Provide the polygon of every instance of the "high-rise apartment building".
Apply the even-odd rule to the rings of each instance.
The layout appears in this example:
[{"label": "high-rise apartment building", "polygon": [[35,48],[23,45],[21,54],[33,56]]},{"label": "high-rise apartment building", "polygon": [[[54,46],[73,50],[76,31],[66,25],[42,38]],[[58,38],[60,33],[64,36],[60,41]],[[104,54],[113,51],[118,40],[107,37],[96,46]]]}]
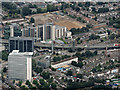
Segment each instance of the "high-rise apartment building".
[{"label": "high-rise apartment building", "polygon": [[32,58],[33,52],[19,52],[19,50],[14,50],[9,54],[8,59],[8,76],[9,80],[27,80],[31,81],[32,77]]},{"label": "high-rise apartment building", "polygon": [[55,25],[51,23],[47,23],[47,24],[42,25],[44,24],[42,24],[35,27],[27,27],[23,29],[23,36],[26,37],[33,37],[35,41],[41,40],[39,41],[45,41],[51,39],[49,40],[54,40],[60,38],[67,37],[71,37],[71,32],[66,29],[68,28],[61,26]]},{"label": "high-rise apartment building", "polygon": [[23,35],[22,34],[21,29],[19,25],[15,23],[12,23],[12,25],[9,25],[10,31],[10,37],[15,37]]},{"label": "high-rise apartment building", "polygon": [[27,37],[13,37],[9,38],[9,52],[12,52],[14,50],[19,50],[19,52],[33,52],[34,50],[34,42],[33,38]]}]

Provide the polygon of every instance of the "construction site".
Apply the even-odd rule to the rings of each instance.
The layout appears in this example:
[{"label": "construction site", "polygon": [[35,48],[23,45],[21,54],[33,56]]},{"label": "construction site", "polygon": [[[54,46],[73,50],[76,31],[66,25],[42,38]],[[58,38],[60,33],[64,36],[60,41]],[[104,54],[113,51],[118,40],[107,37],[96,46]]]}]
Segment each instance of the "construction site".
[{"label": "construction site", "polygon": [[72,28],[79,28],[86,27],[86,25],[80,22],[75,20],[76,19],[72,19],[71,17],[65,15],[61,12],[59,11],[54,12],[48,13],[50,12],[42,14],[35,14],[30,16],[26,16],[27,19],[30,19],[32,16],[35,20],[35,25],[43,24],[48,23],[52,23],[56,25],[68,27],[66,28],[69,30]]}]

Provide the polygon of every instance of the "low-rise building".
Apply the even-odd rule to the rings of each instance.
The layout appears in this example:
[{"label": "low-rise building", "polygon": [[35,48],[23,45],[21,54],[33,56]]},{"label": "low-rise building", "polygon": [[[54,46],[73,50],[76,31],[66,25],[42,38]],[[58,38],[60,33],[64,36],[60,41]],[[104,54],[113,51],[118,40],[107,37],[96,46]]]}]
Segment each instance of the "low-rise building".
[{"label": "low-rise building", "polygon": [[95,34],[99,36],[100,36],[100,38],[108,37],[108,33],[104,33],[102,34]]},{"label": "low-rise building", "polygon": [[44,57],[40,57],[38,61],[38,66],[42,67],[43,68],[48,68],[50,66],[51,58],[50,56],[42,56]]},{"label": "low-rise building", "polygon": [[71,64],[72,61],[78,62],[78,57],[72,57],[67,59],[66,59],[56,62],[55,61],[52,65],[51,63],[51,67],[56,68],[62,67],[62,66],[66,65]]}]

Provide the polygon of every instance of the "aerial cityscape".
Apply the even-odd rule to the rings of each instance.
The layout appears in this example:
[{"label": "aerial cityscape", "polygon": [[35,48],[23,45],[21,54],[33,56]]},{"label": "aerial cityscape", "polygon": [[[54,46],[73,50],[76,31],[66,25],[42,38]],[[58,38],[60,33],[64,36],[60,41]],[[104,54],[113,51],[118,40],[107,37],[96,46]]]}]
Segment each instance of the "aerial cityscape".
[{"label": "aerial cityscape", "polygon": [[94,0],[94,2],[87,2],[84,0],[83,2],[73,1],[66,0],[66,2],[55,0],[49,0],[49,2],[43,1],[45,2],[35,1],[28,2],[23,1],[15,2],[1,2],[0,15],[0,50],[0,90],[40,90],[46,89],[51,90],[63,89],[72,90],[120,90],[120,1],[113,0],[113,2],[106,1],[102,2],[97,2],[100,0]]}]

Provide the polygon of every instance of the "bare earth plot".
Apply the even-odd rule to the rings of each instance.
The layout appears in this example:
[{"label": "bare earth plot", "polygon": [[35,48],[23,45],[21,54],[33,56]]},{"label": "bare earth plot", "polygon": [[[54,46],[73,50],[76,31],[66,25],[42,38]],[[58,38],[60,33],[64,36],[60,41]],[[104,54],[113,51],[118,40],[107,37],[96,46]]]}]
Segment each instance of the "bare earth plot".
[{"label": "bare earth plot", "polygon": [[59,13],[61,12],[58,11],[54,13],[58,13],[58,14],[58,15],[53,13],[49,13],[39,14],[35,14],[30,16],[26,16],[26,18],[30,19],[32,16],[35,20],[35,25],[48,23],[52,23],[56,25],[68,27],[66,28],[69,30],[72,28],[81,28],[87,26],[84,24],[79,22],[74,19],[71,18],[65,15],[63,16],[62,17]]},{"label": "bare earth plot", "polygon": [[66,28],[69,30],[72,28],[81,28],[86,26],[86,25],[81,23],[77,21],[67,20],[62,20],[54,23],[57,25],[62,26],[68,27]]}]

